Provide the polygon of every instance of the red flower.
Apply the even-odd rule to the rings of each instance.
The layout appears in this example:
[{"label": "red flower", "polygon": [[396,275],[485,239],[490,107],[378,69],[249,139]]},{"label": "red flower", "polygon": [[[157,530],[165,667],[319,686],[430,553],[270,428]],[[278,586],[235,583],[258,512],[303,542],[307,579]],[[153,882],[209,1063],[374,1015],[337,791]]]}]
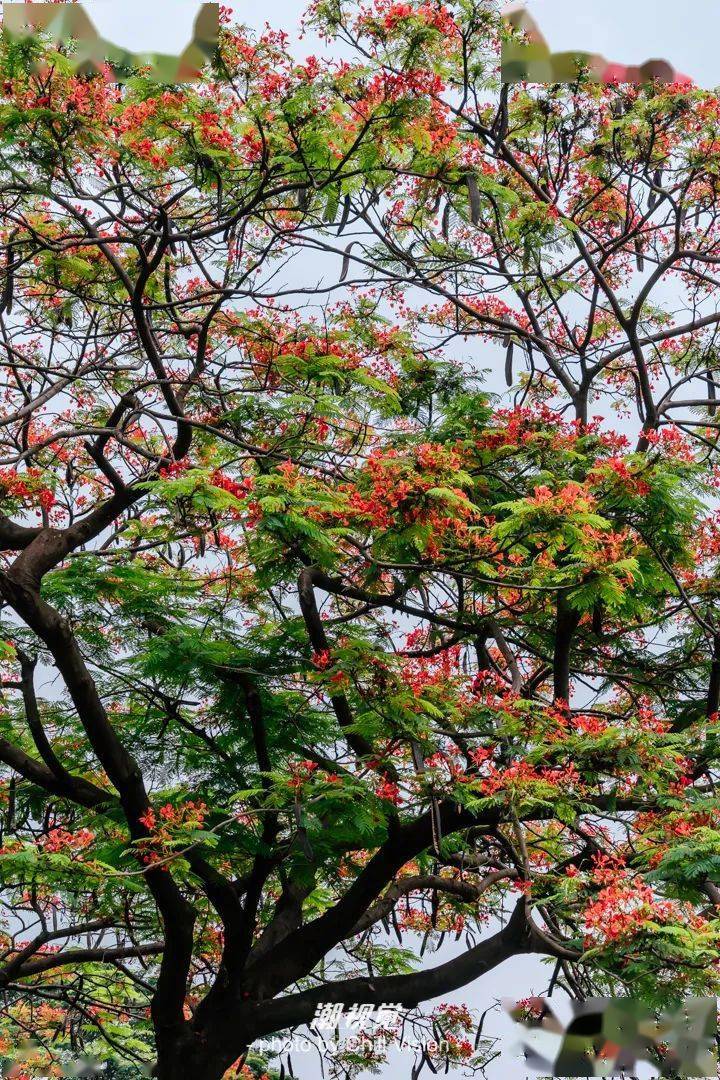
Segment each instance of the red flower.
[{"label": "red flower", "polygon": [[376,795],[381,799],[390,802],[395,805],[399,805],[400,801],[400,790],[397,784],[388,780],[382,780],[376,789]]}]

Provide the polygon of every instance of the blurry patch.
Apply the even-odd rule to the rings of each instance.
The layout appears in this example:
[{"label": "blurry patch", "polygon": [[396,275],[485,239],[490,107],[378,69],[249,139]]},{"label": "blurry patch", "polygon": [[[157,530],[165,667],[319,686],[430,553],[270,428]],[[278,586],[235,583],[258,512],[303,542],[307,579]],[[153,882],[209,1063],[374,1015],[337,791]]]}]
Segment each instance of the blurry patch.
[{"label": "blurry patch", "polygon": [[[205,65],[216,57],[219,38],[219,3],[203,3],[195,21],[192,38],[179,55],[150,52],[133,52],[102,38],[83,3],[7,3],[3,4],[3,32],[16,40],[28,39],[40,31],[49,34],[57,45],[72,45],[70,59],[77,74],[90,75],[100,73],[109,82],[124,82],[139,70],[155,81],[166,84],[186,83],[196,81]],[[132,4],[128,4],[128,20],[132,14]],[[142,7],[138,8],[138,20],[142,19]]]},{"label": "blurry patch", "polygon": [[503,8],[502,14],[510,36],[503,41],[501,57],[501,78],[503,83],[526,82],[548,84],[575,82],[580,72],[586,71],[591,80],[600,83],[627,83],[642,84],[657,80],[664,83],[690,84],[692,80],[674,69],[673,65],[665,59],[651,58],[637,66],[614,62],[599,54],[580,50],[553,52],[542,33],[539,26],[523,0],[514,0]]},{"label": "blurry patch", "polygon": [[572,1077],[608,1076],[620,1073],[634,1075],[639,1062],[649,1063],[661,1077],[717,1077],[716,1033],[717,1029],[717,1003],[715,998],[689,998],[676,1010],[657,1012],[638,1000],[627,998],[590,998],[582,1002],[571,1002],[573,1017],[566,1025],[557,1018],[547,999],[533,997],[514,1003],[503,1003],[507,1012],[523,1030],[518,1048],[528,1066],[545,1075]]}]

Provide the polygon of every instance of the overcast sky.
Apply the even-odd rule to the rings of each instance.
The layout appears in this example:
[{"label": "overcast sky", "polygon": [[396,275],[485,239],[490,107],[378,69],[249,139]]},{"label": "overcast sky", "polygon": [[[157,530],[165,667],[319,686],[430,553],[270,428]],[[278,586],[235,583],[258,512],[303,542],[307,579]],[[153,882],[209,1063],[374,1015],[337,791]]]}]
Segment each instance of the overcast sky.
[{"label": "overcast sky", "polygon": [[[716,0],[696,0],[683,4],[673,0],[529,0],[529,4],[553,50],[560,51],[576,48],[603,54],[610,61],[639,64],[650,58],[666,58],[680,71],[704,86],[713,87],[720,83],[720,65],[718,45],[720,38],[720,3]],[[129,48],[172,53],[179,52],[189,39],[194,18],[200,6],[199,0],[89,0],[87,6],[103,36]],[[284,24],[295,20],[302,5],[295,0],[273,0],[261,5],[226,1],[246,22]]]},{"label": "overcast sky", "polygon": [[[716,0],[696,0],[682,5],[675,0],[528,0],[528,5],[553,49],[559,51],[576,48],[603,54],[610,61],[639,64],[650,58],[662,58],[703,86],[713,87],[720,83],[720,65],[718,45],[720,38],[720,3]],[[189,39],[194,19],[200,7],[200,0],[89,0],[86,5],[102,35],[120,45],[140,51],[180,52]],[[261,5],[225,0],[247,22],[261,24],[266,20],[278,26],[295,22],[303,4],[297,0],[273,0]]]},{"label": "overcast sky", "polygon": [[712,88],[720,84],[720,3],[716,0],[691,0],[683,4],[675,0],[529,0],[528,5],[553,51],[578,49],[603,54],[608,60],[626,64],[640,64],[649,59],[661,58],[669,61],[676,70],[690,77],[701,86]]}]

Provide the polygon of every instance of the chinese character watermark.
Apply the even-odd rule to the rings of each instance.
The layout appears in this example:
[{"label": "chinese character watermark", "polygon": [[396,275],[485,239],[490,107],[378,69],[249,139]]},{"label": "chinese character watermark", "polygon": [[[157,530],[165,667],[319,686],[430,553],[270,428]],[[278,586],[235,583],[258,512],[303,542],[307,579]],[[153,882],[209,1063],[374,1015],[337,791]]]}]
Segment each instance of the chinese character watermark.
[{"label": "chinese character watermark", "polygon": [[319,1031],[334,1029],[343,1021],[350,1028],[356,1029],[372,1023],[385,1027],[394,1027],[398,1022],[402,1006],[397,1003],[383,1003],[377,1006],[367,1003],[355,1003],[347,1007],[341,1003],[320,1002],[317,1006],[312,1023]]}]

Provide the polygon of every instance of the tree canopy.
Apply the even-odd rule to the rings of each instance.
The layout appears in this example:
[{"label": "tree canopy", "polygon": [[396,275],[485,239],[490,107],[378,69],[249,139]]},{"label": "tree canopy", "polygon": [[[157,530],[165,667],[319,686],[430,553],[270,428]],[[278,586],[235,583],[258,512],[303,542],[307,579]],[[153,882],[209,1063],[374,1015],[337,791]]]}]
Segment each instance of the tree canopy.
[{"label": "tree canopy", "polygon": [[[400,1004],[408,1019],[445,1036],[444,1056],[417,1063],[482,1069],[493,1054],[468,1010],[443,1001],[509,958],[531,952],[546,960],[548,985],[573,995],[632,992],[656,1003],[717,991],[720,938],[720,722],[717,267],[720,257],[720,99],[688,85],[597,86],[580,71],[571,86],[498,86],[499,21],[482,0],[350,3],[315,0],[306,21],[326,38],[325,56],[296,59],[281,29],[255,34],[225,18],[218,58],[196,86],[160,86],[140,74],[122,88],[75,72],[68,52],[40,39],[0,41],[0,453],[1,817],[0,1051],[22,1068],[58,1074],[83,1053],[167,1080],[281,1076],[262,1039],[312,1023],[319,1004]],[[377,1062],[361,1054],[327,1062],[340,1078]]]}]

